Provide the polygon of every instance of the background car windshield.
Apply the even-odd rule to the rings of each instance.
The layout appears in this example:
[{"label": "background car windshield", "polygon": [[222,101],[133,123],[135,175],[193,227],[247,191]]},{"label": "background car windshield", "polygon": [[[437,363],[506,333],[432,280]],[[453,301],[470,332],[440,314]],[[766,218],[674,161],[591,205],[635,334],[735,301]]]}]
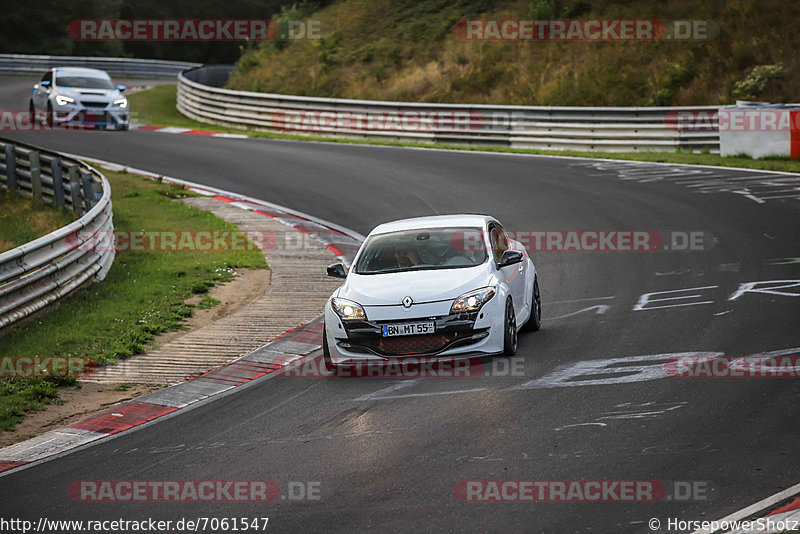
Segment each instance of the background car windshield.
[{"label": "background car windshield", "polygon": [[463,236],[466,231],[481,234],[481,228],[436,228],[421,230],[411,230],[395,232],[373,236],[367,241],[355,267],[356,274],[376,274],[406,271],[471,267],[482,264],[487,256],[484,247],[469,248],[458,245],[464,242]]},{"label": "background car windshield", "polygon": [[57,85],[64,87],[99,89],[113,89],[114,85],[110,79],[93,77],[71,76],[59,76],[57,79]]}]

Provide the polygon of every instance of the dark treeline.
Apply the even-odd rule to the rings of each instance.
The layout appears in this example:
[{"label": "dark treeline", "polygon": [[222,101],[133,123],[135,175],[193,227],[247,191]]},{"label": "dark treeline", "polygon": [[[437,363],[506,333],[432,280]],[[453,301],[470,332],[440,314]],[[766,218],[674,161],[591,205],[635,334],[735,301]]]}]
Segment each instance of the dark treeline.
[{"label": "dark treeline", "polygon": [[107,41],[95,42],[75,41],[67,35],[67,25],[73,19],[187,19],[206,18],[269,19],[280,10],[281,6],[293,4],[291,0],[31,0],[0,0],[0,53],[19,53],[36,54],[131,57],[180,60],[210,63],[233,63],[239,58],[242,42],[161,42]]}]

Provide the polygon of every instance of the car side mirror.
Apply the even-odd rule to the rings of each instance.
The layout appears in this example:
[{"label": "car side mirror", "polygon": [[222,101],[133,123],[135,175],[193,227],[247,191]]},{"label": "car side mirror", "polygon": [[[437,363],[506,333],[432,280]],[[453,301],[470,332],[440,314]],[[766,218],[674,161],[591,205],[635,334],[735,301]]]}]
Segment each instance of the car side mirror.
[{"label": "car side mirror", "polygon": [[117,88],[120,92],[124,92],[127,88],[126,86],[122,85],[118,85]]},{"label": "car side mirror", "polygon": [[42,81],[41,83],[40,81],[40,86],[47,88],[51,85],[51,82],[47,81]]},{"label": "car side mirror", "polygon": [[327,275],[332,277],[339,278],[347,278],[347,271],[342,263],[335,263],[327,267]]},{"label": "car side mirror", "polygon": [[522,262],[524,257],[522,252],[514,250],[507,250],[503,253],[499,267],[501,268]]}]

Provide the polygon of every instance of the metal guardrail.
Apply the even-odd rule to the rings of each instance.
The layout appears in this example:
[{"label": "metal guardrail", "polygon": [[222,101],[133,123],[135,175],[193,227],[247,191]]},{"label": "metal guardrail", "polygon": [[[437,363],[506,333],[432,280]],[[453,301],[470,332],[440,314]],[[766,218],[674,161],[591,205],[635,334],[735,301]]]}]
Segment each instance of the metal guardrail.
[{"label": "metal guardrail", "polygon": [[175,78],[181,71],[201,66],[197,63],[146,59],[63,56],[36,55],[0,54],[0,73],[23,74],[36,74],[41,75],[47,70],[54,67],[86,67],[104,70],[114,77],[147,78]]},{"label": "metal guardrail", "polygon": [[[206,66],[185,71],[178,75],[177,109],[185,116],[203,122],[231,127],[293,134],[422,143],[487,145],[534,149],[612,152],[621,151],[674,151],[679,149],[719,151],[719,135],[716,125],[717,106],[665,107],[553,107],[433,104],[306,97],[222,89],[233,69],[229,66]],[[712,126],[703,130],[680,128],[678,122],[680,112],[708,113]]]},{"label": "metal guardrail", "polygon": [[[115,256],[111,240],[113,231],[111,192],[107,179],[98,171],[81,162],[56,153],[6,140],[0,138],[0,188],[14,190],[24,196],[38,198],[51,205],[68,207],[79,217],[76,221],[51,233],[11,250],[0,253],[0,329],[25,317],[66,295],[92,279],[101,280],[106,276]],[[98,239],[99,235],[109,239]]]}]

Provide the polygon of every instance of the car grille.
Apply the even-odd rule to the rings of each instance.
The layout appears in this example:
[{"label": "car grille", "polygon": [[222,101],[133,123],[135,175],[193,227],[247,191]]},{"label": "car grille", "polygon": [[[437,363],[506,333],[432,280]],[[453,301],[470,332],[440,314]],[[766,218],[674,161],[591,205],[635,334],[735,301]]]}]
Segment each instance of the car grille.
[{"label": "car grille", "polygon": [[81,104],[86,107],[99,108],[104,108],[108,105],[107,104],[106,102],[88,101],[81,101]]},{"label": "car grille", "polygon": [[415,354],[435,352],[441,349],[457,336],[454,334],[432,334],[408,336],[388,337],[375,337],[369,340],[365,345],[380,353],[390,355],[400,355]]},{"label": "car grille", "polygon": [[[463,346],[475,343],[488,335],[488,328],[473,329],[477,314],[471,314],[409,319],[402,321],[392,321],[375,323],[366,321],[348,321],[343,323],[348,337],[337,342],[341,347],[352,352],[369,353],[385,356],[433,355],[456,346]],[[399,322],[406,322],[410,320],[433,320],[436,324],[436,332],[432,334],[382,337],[381,332],[381,325]]]}]

